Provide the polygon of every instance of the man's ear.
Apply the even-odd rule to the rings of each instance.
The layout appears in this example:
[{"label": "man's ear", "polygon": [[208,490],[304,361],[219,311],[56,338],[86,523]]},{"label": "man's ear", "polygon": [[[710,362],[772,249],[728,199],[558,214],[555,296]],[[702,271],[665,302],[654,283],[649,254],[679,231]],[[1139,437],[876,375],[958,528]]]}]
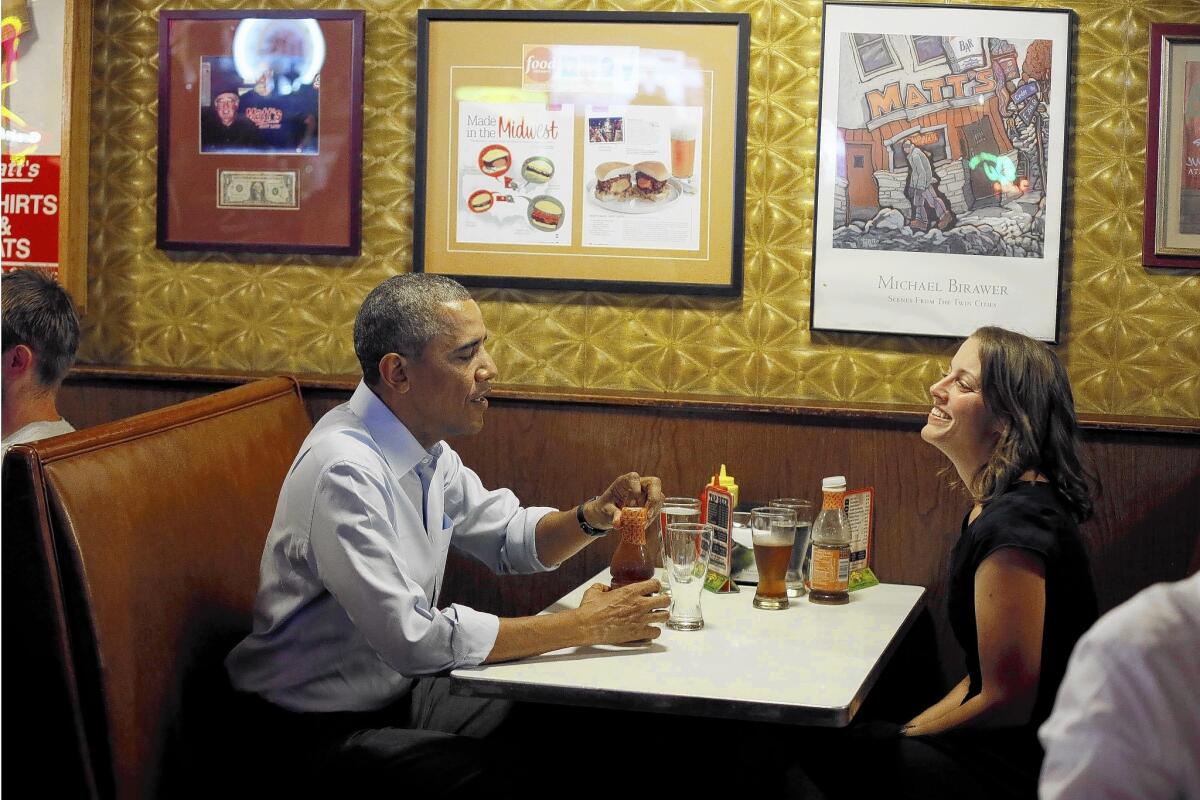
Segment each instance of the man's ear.
[{"label": "man's ear", "polygon": [[408,371],[409,361],[405,356],[395,353],[389,353],[380,359],[379,365],[380,381],[394,392],[402,394],[409,391],[410,385]]},{"label": "man's ear", "polygon": [[13,379],[21,376],[30,373],[34,366],[34,354],[27,345],[21,344],[13,347],[3,353],[3,374],[6,379]]}]

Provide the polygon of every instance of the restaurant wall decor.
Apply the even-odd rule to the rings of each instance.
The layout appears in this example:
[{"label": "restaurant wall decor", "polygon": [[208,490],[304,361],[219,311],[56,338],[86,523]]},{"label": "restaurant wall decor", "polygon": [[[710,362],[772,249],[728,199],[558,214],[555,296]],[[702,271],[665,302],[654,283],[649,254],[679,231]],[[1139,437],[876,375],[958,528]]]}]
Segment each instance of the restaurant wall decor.
[{"label": "restaurant wall decor", "polygon": [[812,329],[965,337],[982,324],[1001,325],[1045,340],[1056,341],[1070,86],[1071,11],[1010,9],[830,2],[824,6],[816,210],[814,227]]},{"label": "restaurant wall decor", "polygon": [[1200,25],[1164,24],[1151,25],[1147,117],[1147,160],[1145,221],[1143,237],[1143,261],[1147,266],[1200,268]]},{"label": "restaurant wall decor", "polygon": [[181,11],[163,10],[159,17],[159,113],[157,245],[168,250],[359,255],[361,239],[362,66],[364,11]]},{"label": "restaurant wall decor", "polygon": [[[81,360],[118,365],[338,374],[358,370],[351,344],[352,319],[367,290],[412,263],[415,138],[416,11],[429,3],[406,0],[371,7],[366,16],[364,87],[362,255],[354,257],[165,253],[155,246],[158,8],[156,0],[108,0],[95,6],[92,118],[89,306],[81,348]],[[752,15],[747,119],[744,286],[741,298],[474,288],[492,336],[491,347],[504,383],[561,388],[712,394],[730,398],[921,404],[957,344],[951,339],[811,332],[809,324],[822,2],[732,0],[719,7]],[[1059,344],[1081,412],[1200,419],[1200,273],[1146,268],[1141,264],[1149,24],[1163,19],[1200,25],[1200,6],[1192,0],[1130,0],[1120,3],[1065,0],[1054,4],[1077,11],[1076,95],[1068,173],[1074,176],[1067,211]],[[454,7],[587,10],[592,0],[464,2]],[[715,4],[705,0],[666,3],[673,10],[704,12]],[[620,5],[630,11],[662,10],[661,0],[627,0]],[[313,0],[312,8],[340,9],[339,0]],[[280,0],[262,0],[260,8],[295,7]]]},{"label": "restaurant wall decor", "polygon": [[424,10],[419,10],[413,269],[457,277],[467,285],[737,295],[742,283],[745,121],[750,20],[745,14],[639,14],[623,12]]}]

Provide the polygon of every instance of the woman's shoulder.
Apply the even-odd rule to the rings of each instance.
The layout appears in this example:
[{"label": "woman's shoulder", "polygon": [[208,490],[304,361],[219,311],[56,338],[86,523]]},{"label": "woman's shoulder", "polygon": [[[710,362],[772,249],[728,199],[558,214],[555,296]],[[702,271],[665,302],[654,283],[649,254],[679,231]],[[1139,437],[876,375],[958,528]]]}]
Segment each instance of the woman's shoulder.
[{"label": "woman's shoulder", "polygon": [[1008,490],[985,505],[983,511],[970,527],[970,534],[978,550],[983,550],[983,555],[1004,546],[1018,546],[1047,555],[1055,554],[1063,545],[1064,540],[1075,536],[1077,527],[1064,501],[1050,483],[1039,481],[1023,481],[1015,484]]}]

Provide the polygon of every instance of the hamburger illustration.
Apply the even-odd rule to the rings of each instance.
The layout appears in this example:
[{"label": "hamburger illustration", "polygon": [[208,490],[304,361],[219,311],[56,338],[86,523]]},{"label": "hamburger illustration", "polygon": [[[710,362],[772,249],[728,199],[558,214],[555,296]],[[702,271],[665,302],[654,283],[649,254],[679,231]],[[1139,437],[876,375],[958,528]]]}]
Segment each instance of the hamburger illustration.
[{"label": "hamburger illustration", "polygon": [[522,177],[526,180],[535,183],[545,183],[549,181],[554,173],[554,164],[550,159],[543,156],[534,156],[525,160],[522,166],[521,173]]},{"label": "hamburger illustration", "polygon": [[470,210],[477,213],[481,213],[490,209],[493,204],[494,200],[492,193],[485,190],[479,190],[471,194],[467,201],[468,206]]},{"label": "hamburger illustration", "polygon": [[493,175],[503,173],[508,169],[511,163],[511,154],[506,148],[499,146],[492,146],[484,150],[480,155],[480,167],[486,174]]},{"label": "hamburger illustration", "polygon": [[533,199],[529,207],[528,215],[530,224],[536,229],[548,232],[556,231],[561,227],[563,220],[564,206],[555,198],[547,195],[543,195]]},{"label": "hamburger illustration", "polygon": [[632,184],[631,178],[632,166],[626,162],[603,162],[595,168],[596,183],[595,188],[595,194],[598,199],[605,200],[623,200],[629,197]]},{"label": "hamburger illustration", "polygon": [[634,165],[634,186],[632,195],[640,199],[656,202],[666,199],[669,193],[667,180],[670,174],[668,168],[660,162],[654,161],[644,161]]}]

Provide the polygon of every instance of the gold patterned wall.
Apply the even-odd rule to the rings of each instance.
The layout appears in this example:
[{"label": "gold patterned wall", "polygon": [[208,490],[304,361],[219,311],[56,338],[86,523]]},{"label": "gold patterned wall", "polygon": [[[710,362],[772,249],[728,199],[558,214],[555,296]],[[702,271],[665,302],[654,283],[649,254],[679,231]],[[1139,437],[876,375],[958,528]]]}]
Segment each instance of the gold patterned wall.
[{"label": "gold patterned wall", "polygon": [[[560,3],[512,2],[442,3],[442,7],[611,9],[637,11],[740,11],[752,16],[751,78],[749,91],[744,295],[735,300],[572,292],[476,291],[492,334],[502,382],[557,387],[663,391],[743,397],[918,403],[954,346],[944,340],[896,336],[812,334],[808,329],[821,7],[816,0],[701,2],[567,0]],[[332,373],[357,371],[351,343],[352,319],[364,294],[387,275],[408,270],[411,248],[415,74],[415,11],[424,4],[405,0],[351,3],[367,10],[364,119],[363,254],[358,259],[168,254],[155,248],[158,4],[153,0],[95,0],[89,303],[81,360],[105,364]],[[1140,263],[1144,168],[1148,34],[1150,22],[1200,22],[1197,0],[1066,0],[1017,4],[1069,7],[1077,11],[1075,128],[1071,158],[1075,194],[1067,224],[1071,246],[1064,279],[1060,352],[1068,363],[1080,411],[1200,419],[1200,274],[1146,269]],[[343,2],[286,3],[266,0],[256,3],[171,4],[172,8],[346,7]]]}]

